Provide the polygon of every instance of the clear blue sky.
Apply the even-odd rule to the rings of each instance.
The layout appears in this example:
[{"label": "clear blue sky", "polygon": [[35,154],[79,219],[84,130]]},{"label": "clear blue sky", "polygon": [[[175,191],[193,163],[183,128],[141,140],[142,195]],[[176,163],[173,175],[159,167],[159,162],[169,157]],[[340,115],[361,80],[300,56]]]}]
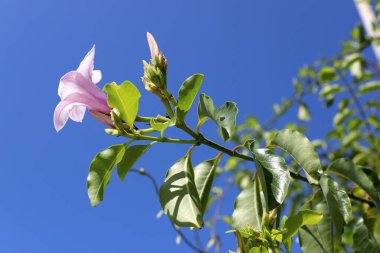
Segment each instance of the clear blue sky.
[{"label": "clear blue sky", "polygon": [[[262,121],[271,116],[273,103],[292,92],[291,80],[299,67],[321,56],[330,56],[339,51],[339,42],[346,38],[359,18],[351,1],[331,0],[258,1],[250,0],[231,1],[177,0],[160,1],[154,0],[139,1],[123,0],[92,1],[70,0],[61,1],[45,0],[0,0],[0,101],[2,110],[0,137],[1,182],[0,187],[0,252],[190,252],[188,247],[175,245],[175,235],[165,217],[157,221],[155,217],[160,207],[151,185],[138,175],[129,174],[123,184],[114,175],[106,192],[105,201],[93,210],[89,203],[86,190],[86,180],[89,164],[95,154],[112,144],[123,141],[104,134],[102,125],[87,115],[83,124],[69,122],[58,135],[53,128],[53,111],[59,100],[57,93],[59,78],[65,73],[76,68],[87,51],[96,43],[95,67],[103,71],[102,87],[106,82],[130,79],[142,90],[141,111],[144,115],[164,113],[155,97],[145,91],[140,80],[142,73],[142,60],[150,58],[145,35],[147,31],[153,33],[169,61],[169,87],[175,92],[186,77],[197,72],[205,73],[205,81],[201,91],[211,96],[218,105],[227,100],[238,101],[239,122],[252,113]],[[184,153],[187,147],[156,145],[135,166],[147,168],[161,183],[167,169]],[[329,122],[319,125],[322,118],[318,117],[311,122],[315,127],[308,134],[314,138],[321,137],[323,129],[329,126]],[[222,253],[234,248],[234,239],[231,235],[226,237]],[[196,151],[194,163],[214,154]],[[204,132],[216,136],[210,123]],[[195,110],[189,113],[190,123],[195,123]],[[232,208],[232,201],[224,207],[227,214]],[[318,113],[322,107],[312,107],[312,112]]]}]

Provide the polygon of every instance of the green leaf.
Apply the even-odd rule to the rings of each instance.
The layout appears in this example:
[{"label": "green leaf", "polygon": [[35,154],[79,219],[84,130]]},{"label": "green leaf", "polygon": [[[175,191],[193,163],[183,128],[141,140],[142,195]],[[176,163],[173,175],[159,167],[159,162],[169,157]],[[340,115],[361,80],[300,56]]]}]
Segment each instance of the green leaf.
[{"label": "green leaf", "polygon": [[336,160],[328,167],[327,172],[331,172],[350,180],[360,186],[375,202],[378,208],[380,205],[380,192],[376,188],[372,181],[362,169],[357,167],[350,159],[343,158]]},{"label": "green leaf", "polygon": [[272,210],[282,204],[287,194],[288,187],[290,182],[290,174],[284,159],[268,149],[255,149],[253,153],[255,157],[255,162],[257,171],[265,198],[266,204],[268,211]]},{"label": "green leaf", "polygon": [[268,253],[268,249],[263,246],[258,246],[260,247],[254,247],[249,250],[249,253]]},{"label": "green leaf", "polygon": [[311,116],[307,105],[302,103],[302,104],[299,105],[298,114],[297,116],[299,120],[305,121],[309,121],[311,118]]},{"label": "green leaf", "polygon": [[294,130],[285,129],[278,132],[270,144],[277,146],[289,154],[305,172],[306,176],[310,184],[318,184],[319,178],[322,171],[318,154],[315,150],[313,144],[302,134]]},{"label": "green leaf", "polygon": [[379,250],[378,246],[374,237],[368,228],[364,223],[363,219],[360,219],[356,224],[353,231],[353,241],[354,243],[353,248],[355,252],[356,253],[375,253]]},{"label": "green leaf", "polygon": [[231,102],[227,102],[217,110],[218,124],[220,128],[220,132],[222,137],[223,137],[224,141],[226,141],[231,137],[234,130],[236,126],[236,119],[238,111],[236,104],[237,103]]},{"label": "green leaf", "polygon": [[216,118],[217,111],[211,98],[205,94],[203,93],[199,95],[198,112],[198,117],[200,124],[199,122],[200,125],[204,123],[205,121],[209,119],[214,119],[212,120],[217,121],[217,116]]},{"label": "green leaf", "polygon": [[336,93],[344,91],[344,87],[343,87],[339,85],[330,85],[328,84],[324,86],[323,87],[321,90],[319,95],[321,99],[332,99]]},{"label": "green leaf", "polygon": [[357,131],[352,131],[354,132],[351,132],[342,139],[342,143],[343,147],[347,148],[348,147],[349,147],[356,141],[362,137],[362,135],[361,133]]},{"label": "green leaf", "polygon": [[124,154],[120,162],[119,162],[117,166],[117,170],[119,177],[121,181],[124,181],[125,177],[129,171],[136,162],[155,142],[153,142],[147,145],[137,145],[131,146],[126,149]]},{"label": "green leaf", "polygon": [[336,75],[335,74],[335,69],[331,67],[323,67],[319,73],[319,77],[321,82],[329,82],[335,79]]},{"label": "green leaf", "polygon": [[170,127],[175,125],[176,119],[176,115],[173,116],[171,120],[164,122],[160,122],[155,119],[152,118],[150,121],[150,127],[157,131],[160,131],[162,135],[166,128]]},{"label": "green leaf", "polygon": [[121,160],[124,154],[125,150],[125,145],[120,144],[112,146],[97,154],[92,161],[90,166],[89,173],[87,179],[87,183],[88,195],[92,206],[94,207],[98,205],[103,199],[105,188],[108,183],[113,169]]},{"label": "green leaf", "polygon": [[183,84],[181,85],[178,96],[178,108],[184,113],[185,113],[190,109],[193,102],[198,92],[203,81],[204,76],[201,74],[194,74],[185,80]]},{"label": "green leaf", "polygon": [[373,81],[369,82],[360,86],[358,90],[358,94],[361,95],[374,91],[380,90],[380,82],[378,81]]},{"label": "green leaf", "polygon": [[218,160],[214,159],[210,159],[203,162],[198,165],[194,168],[194,175],[195,183],[201,203],[202,208],[201,210],[203,215],[205,211],[208,203],[209,197],[210,192],[214,178],[215,171],[218,163],[219,163],[219,158]]},{"label": "green leaf", "polygon": [[337,127],[341,125],[344,121],[354,113],[354,110],[348,108],[344,108],[343,110],[339,112],[334,116],[333,123],[335,127]]},{"label": "green leaf", "polygon": [[298,233],[299,229],[303,226],[306,225],[310,226],[318,224],[322,219],[324,215],[320,212],[312,210],[302,210],[294,216],[289,217],[285,223],[285,227],[287,231],[283,235],[282,241],[284,242]]},{"label": "green leaf", "polygon": [[331,214],[333,218],[333,220],[338,238],[340,238],[343,231],[344,225],[348,223],[352,218],[352,212],[351,203],[349,198],[346,192],[339,187],[338,183],[333,180],[330,176],[326,175],[322,175],[320,180],[320,184],[323,194],[324,195]]},{"label": "green leaf", "polygon": [[265,202],[264,195],[260,189],[260,185],[257,175],[242,191],[237,197],[235,201],[233,214],[232,215],[232,227],[239,229],[243,228],[247,224],[253,227],[255,230],[260,231],[262,230],[262,226],[263,206]]},{"label": "green leaf", "polygon": [[173,165],[168,171],[166,175],[165,181],[161,187],[159,193],[159,197],[161,205],[164,211],[168,216],[177,226],[184,227],[195,227],[200,228],[203,226],[202,215],[202,208],[201,203],[194,180],[194,173],[190,158],[190,154],[187,154]]},{"label": "green leaf", "polygon": [[321,196],[322,194],[318,193],[320,194],[316,194],[315,200],[309,202],[305,204],[303,208],[311,209],[322,213],[323,217],[321,221],[317,225],[309,226],[303,226],[299,231],[298,235],[301,248],[304,252],[321,253],[334,253],[333,240],[333,236],[332,221],[330,213],[327,205],[325,201]]},{"label": "green leaf", "polygon": [[209,119],[211,119],[219,126],[219,131],[224,141],[227,141],[231,136],[236,126],[236,119],[238,111],[237,106],[236,108],[236,103],[232,102],[227,102],[222,106],[220,108],[216,109],[212,100],[210,97],[202,93],[200,96],[198,107],[198,117],[199,121],[198,125],[201,125]]},{"label": "green leaf", "polygon": [[129,81],[124,81],[119,87],[115,82],[108,84],[104,87],[104,91],[107,92],[107,101],[109,106],[117,109],[120,113],[120,118],[126,122],[130,128],[133,128],[133,124],[138,112],[138,103],[141,95],[138,89]]}]

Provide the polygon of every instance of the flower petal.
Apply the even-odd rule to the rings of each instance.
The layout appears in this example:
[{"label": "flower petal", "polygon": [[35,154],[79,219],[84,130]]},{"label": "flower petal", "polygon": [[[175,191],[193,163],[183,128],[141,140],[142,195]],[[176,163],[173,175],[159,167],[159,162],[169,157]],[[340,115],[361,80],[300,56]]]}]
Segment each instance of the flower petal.
[{"label": "flower petal", "polygon": [[96,119],[102,123],[112,128],[116,128],[115,127],[112,120],[110,115],[102,113],[97,111],[89,110],[89,113]]},{"label": "flower petal", "polygon": [[86,108],[85,106],[78,106],[80,105],[73,107],[69,114],[70,119],[71,119],[76,122],[82,122],[83,119],[85,114]]},{"label": "flower petal", "polygon": [[94,45],[84,58],[77,69],[77,71],[83,75],[85,77],[90,80],[92,80],[94,65],[95,47],[95,45]]},{"label": "flower petal", "polygon": [[54,114],[54,125],[57,132],[63,128],[67,121],[70,116],[75,121],[81,121],[85,113],[81,114],[84,107],[86,107],[91,110],[98,111],[105,113],[109,113],[110,110],[108,106],[105,106],[101,103],[95,99],[90,96],[86,96],[83,94],[78,93],[74,93],[69,95],[56,106]]},{"label": "flower petal", "polygon": [[151,55],[152,62],[154,58],[154,57],[159,54],[159,49],[157,44],[153,36],[148,31],[147,34],[147,38],[150,49]]},{"label": "flower petal", "polygon": [[94,70],[92,74],[92,81],[95,85],[96,84],[101,80],[102,76],[102,74],[100,70]]},{"label": "flower petal", "polygon": [[61,78],[58,90],[58,94],[61,98],[63,100],[70,95],[76,93],[91,95],[92,97],[96,97],[99,100],[103,100],[106,105],[106,94],[101,91],[92,81],[84,77],[83,75],[76,71],[72,71],[67,73]]}]

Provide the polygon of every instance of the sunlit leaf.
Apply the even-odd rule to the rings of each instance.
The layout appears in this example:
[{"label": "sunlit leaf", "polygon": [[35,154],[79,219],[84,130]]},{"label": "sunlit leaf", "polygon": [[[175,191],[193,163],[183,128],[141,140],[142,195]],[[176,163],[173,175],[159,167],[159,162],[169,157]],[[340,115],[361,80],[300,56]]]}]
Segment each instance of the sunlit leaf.
[{"label": "sunlit leaf", "polygon": [[108,84],[104,87],[104,91],[107,92],[107,101],[109,106],[117,109],[120,113],[120,118],[126,122],[130,128],[133,128],[133,124],[138,112],[138,102],[141,96],[139,90],[129,81],[124,81],[119,87],[115,82]]},{"label": "sunlit leaf", "polygon": [[323,67],[319,73],[319,77],[321,82],[329,82],[335,79],[336,75],[335,73],[335,69],[331,67]]},{"label": "sunlit leaf", "polygon": [[284,242],[298,233],[299,230],[302,226],[307,225],[309,226],[318,224],[322,219],[324,215],[320,212],[312,210],[302,210],[294,216],[289,217],[286,221],[285,224],[286,231],[283,235],[282,241]]},{"label": "sunlit leaf", "polygon": [[360,86],[358,90],[358,94],[361,95],[374,91],[380,90],[380,82],[378,81],[373,81],[366,83]]},{"label": "sunlit leaf", "polygon": [[305,121],[309,121],[311,117],[309,110],[306,104],[300,104],[298,110],[298,114],[297,116],[299,120]]},{"label": "sunlit leaf", "polygon": [[289,154],[305,172],[307,178],[310,183],[314,184],[318,184],[319,179],[321,171],[322,171],[318,154],[316,152],[313,145],[305,136],[300,133],[296,131],[286,129],[278,132],[270,144],[277,146]]},{"label": "sunlit leaf", "polygon": [[183,84],[181,86],[178,95],[178,107],[181,111],[185,113],[190,109],[193,102],[198,92],[203,81],[204,76],[201,74],[194,74],[185,80]]}]

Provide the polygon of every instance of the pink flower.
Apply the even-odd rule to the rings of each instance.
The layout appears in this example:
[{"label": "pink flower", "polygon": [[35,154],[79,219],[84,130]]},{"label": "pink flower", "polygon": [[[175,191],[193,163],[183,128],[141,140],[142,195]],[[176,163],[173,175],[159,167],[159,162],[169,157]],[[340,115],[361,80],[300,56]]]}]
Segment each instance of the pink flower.
[{"label": "pink flower", "polygon": [[69,118],[77,122],[82,122],[87,107],[90,112],[96,119],[109,126],[113,126],[110,116],[110,110],[111,110],[107,104],[107,96],[96,85],[101,79],[101,72],[98,70],[94,70],[94,65],[95,45],[87,54],[82,61],[76,71],[71,71],[65,74],[60,80],[58,90],[58,94],[61,99],[60,103],[56,106],[54,114],[54,125],[57,132],[63,128]]}]

